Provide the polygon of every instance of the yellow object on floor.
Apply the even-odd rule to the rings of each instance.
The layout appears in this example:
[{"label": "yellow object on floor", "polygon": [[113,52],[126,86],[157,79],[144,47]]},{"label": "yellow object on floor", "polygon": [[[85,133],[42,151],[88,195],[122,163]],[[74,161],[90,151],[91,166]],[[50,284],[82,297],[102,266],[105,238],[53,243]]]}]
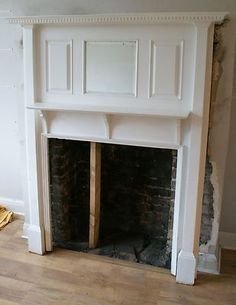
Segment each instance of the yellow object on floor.
[{"label": "yellow object on floor", "polygon": [[12,221],[13,217],[13,212],[9,211],[4,207],[0,205],[0,230],[10,222]]}]

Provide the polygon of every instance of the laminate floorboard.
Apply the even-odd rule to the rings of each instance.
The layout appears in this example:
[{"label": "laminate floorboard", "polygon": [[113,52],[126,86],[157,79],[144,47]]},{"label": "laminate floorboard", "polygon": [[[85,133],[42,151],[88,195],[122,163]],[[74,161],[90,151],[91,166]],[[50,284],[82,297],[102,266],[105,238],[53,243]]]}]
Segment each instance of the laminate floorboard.
[{"label": "laminate floorboard", "polygon": [[26,240],[21,238],[21,233],[23,222],[17,219],[0,231],[0,305],[155,305],[236,305],[236,251],[222,250],[222,275],[199,274],[195,287],[176,284],[175,279],[167,270],[108,258],[61,249],[57,249],[53,252],[43,256],[28,253]]}]

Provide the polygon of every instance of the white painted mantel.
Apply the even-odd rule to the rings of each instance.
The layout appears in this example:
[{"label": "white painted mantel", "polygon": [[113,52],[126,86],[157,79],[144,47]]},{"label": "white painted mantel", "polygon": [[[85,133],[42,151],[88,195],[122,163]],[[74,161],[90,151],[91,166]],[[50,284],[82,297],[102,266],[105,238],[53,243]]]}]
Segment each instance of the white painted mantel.
[{"label": "white painted mantel", "polygon": [[197,263],[206,152],[210,94],[214,23],[222,21],[226,14],[219,12],[189,13],[160,13],[138,14],[11,17],[8,22],[23,25],[24,41],[24,70],[26,121],[26,144],[28,183],[28,198],[30,209],[30,222],[28,226],[28,239],[29,251],[41,254],[52,250],[50,215],[49,173],[48,158],[48,138],[58,138],[174,149],[178,149],[177,178],[175,200],[171,271],[180,283],[193,284],[195,280]]}]

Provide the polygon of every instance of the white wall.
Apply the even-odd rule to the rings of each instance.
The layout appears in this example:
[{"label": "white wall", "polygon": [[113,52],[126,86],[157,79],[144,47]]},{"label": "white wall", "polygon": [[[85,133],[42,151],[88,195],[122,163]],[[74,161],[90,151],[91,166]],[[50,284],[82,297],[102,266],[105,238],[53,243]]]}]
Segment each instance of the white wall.
[{"label": "white wall", "polygon": [[[226,167],[224,183],[223,201],[221,223],[221,231],[226,232],[234,233],[235,245],[236,248],[236,189],[235,191],[236,183],[236,63],[234,68],[233,89],[233,94],[231,106],[230,132],[229,139],[228,153],[226,161]],[[236,57],[236,52],[234,52],[234,57]],[[236,51],[236,45],[235,48]]]},{"label": "white wall", "polygon": [[[235,55],[236,33],[236,1],[234,4],[234,9],[231,13],[231,21],[222,30],[222,34],[225,47],[225,52],[222,64],[223,69],[223,73],[219,83],[216,97],[213,102],[214,112],[212,119],[212,127],[209,134],[209,153],[213,168],[212,180],[214,188],[214,214],[213,227],[211,239],[208,245],[207,252],[214,252],[218,242],[218,233],[220,229],[222,232],[222,225],[227,224],[229,220],[227,219],[220,219],[222,214],[227,213],[236,215],[236,205],[230,207],[232,210],[229,209],[229,205],[226,205],[226,186],[225,181],[229,181],[229,173],[226,169],[226,165],[228,162],[227,154],[231,154],[231,146],[228,152],[228,143],[233,142],[232,133],[229,134],[230,124],[230,119],[235,118],[236,112],[233,116],[234,107],[232,107],[234,102],[233,93],[233,80],[236,72],[234,68],[236,56]],[[231,159],[231,166],[235,166],[236,162],[236,154]],[[233,180],[231,186],[227,185],[227,187],[231,187],[231,195],[234,189],[233,183],[235,184],[236,180]],[[232,231],[232,223],[231,221],[231,229],[229,225],[227,230]],[[220,240],[220,245],[224,246],[223,240]]]},{"label": "white wall", "polygon": [[0,11],[0,204],[3,204],[17,212],[23,213],[23,203],[22,180],[21,171],[20,150],[21,136],[19,120],[20,106],[22,109],[22,49],[20,42],[22,34],[20,28],[15,26],[12,27],[6,23],[5,24],[3,17],[9,14],[7,12]]},{"label": "white wall", "polygon": [[[235,21],[232,21],[224,30],[223,36],[225,37],[226,51],[223,65],[224,71],[220,84],[216,100],[216,112],[213,119],[213,124],[210,136],[209,150],[211,155],[211,159],[214,169],[213,177],[215,190],[215,202],[214,206],[216,218],[214,224],[214,230],[216,234],[212,236],[212,242],[213,248],[217,241],[219,226],[219,220],[222,198],[224,203],[223,208],[222,229],[231,232],[236,232],[234,222],[233,213],[236,214],[236,205],[234,189],[236,175],[233,167],[236,163],[236,158],[235,149],[236,143],[234,142],[235,132],[234,128],[235,126],[236,108],[234,104],[231,113],[231,129],[225,183],[224,182],[224,173],[228,142],[228,132],[230,117],[231,101],[235,102],[235,97],[232,101],[232,94],[235,53]],[[10,75],[9,82],[15,84],[15,88],[7,89],[0,89],[0,101],[1,105],[0,120],[0,138],[1,142],[0,157],[0,197],[22,200],[22,195],[20,171],[21,166],[20,152],[22,144],[22,125],[23,118],[22,111],[23,107],[21,83],[21,62],[22,60],[20,46],[21,33],[20,29],[13,26],[1,26],[0,33],[1,44],[4,48],[9,47],[14,49],[11,63],[7,65],[1,54],[0,62],[5,68],[0,70],[0,87],[1,85],[1,80],[6,77],[5,73],[11,71]],[[0,0],[0,10],[11,10],[14,15],[65,14],[101,13],[136,12],[173,11],[227,11],[231,13],[231,17],[235,18],[236,14],[236,1],[234,0],[157,0],[98,0],[63,0],[59,1],[51,0]],[[18,124],[20,127],[21,133],[19,134]]]},{"label": "white wall", "polygon": [[96,13],[107,13],[111,12],[115,13],[124,12],[143,12],[166,11],[231,11],[235,10],[235,1],[233,0],[180,0],[113,0],[60,0],[62,1],[52,0],[1,0],[0,5],[2,9],[10,9],[19,14],[31,15],[50,14],[73,14]]}]

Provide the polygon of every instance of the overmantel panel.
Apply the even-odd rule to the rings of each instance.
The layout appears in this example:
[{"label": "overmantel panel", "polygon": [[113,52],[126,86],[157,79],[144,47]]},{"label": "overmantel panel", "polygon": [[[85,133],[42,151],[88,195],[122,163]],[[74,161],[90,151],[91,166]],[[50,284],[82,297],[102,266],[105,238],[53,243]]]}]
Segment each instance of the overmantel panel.
[{"label": "overmantel panel", "polygon": [[67,25],[63,26],[47,25],[39,25],[35,30],[35,61],[37,62],[35,88],[37,102],[103,106],[120,106],[141,107],[155,111],[166,109],[166,114],[171,109],[177,113],[190,110],[192,98],[194,67],[195,26],[191,24],[159,24],[157,25],[133,25],[87,26]]}]

